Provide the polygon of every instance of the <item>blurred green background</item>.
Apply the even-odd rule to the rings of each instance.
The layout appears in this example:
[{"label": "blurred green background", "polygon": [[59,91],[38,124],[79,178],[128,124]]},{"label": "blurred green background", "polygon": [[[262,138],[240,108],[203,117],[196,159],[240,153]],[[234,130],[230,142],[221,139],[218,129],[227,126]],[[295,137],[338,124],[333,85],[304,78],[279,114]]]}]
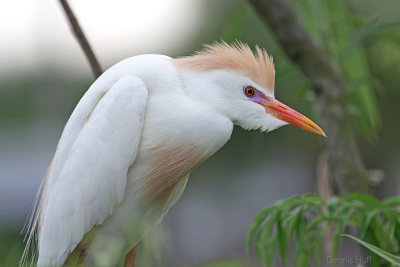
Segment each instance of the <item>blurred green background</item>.
[{"label": "blurred green background", "polygon": [[[16,266],[23,247],[21,230],[34,200],[35,194],[54,152],[64,124],[82,95],[94,80],[85,57],[70,31],[63,12],[57,1],[46,0],[39,5],[27,0],[14,1],[4,0],[0,5],[0,266]],[[296,194],[316,191],[315,166],[322,139],[292,126],[287,126],[266,135],[258,132],[246,132],[236,127],[231,140],[223,149],[193,172],[183,197],[171,210],[157,230],[158,243],[141,246],[140,266],[243,266],[246,229],[259,210],[281,199]],[[347,1],[293,0],[290,4],[312,35],[333,60],[345,79],[349,105],[357,132],[357,141],[367,168],[384,170],[385,179],[374,188],[377,196],[385,198],[399,193],[400,157],[398,138],[400,134],[400,6],[397,0],[351,0]],[[313,103],[314,97],[305,78],[287,58],[248,2],[243,0],[209,0],[85,1],[71,0],[71,4],[104,69],[127,57],[145,53],[162,53],[173,57],[188,55],[201,48],[202,44],[222,40],[229,42],[238,39],[249,44],[262,46],[273,56],[277,71],[275,93],[278,99],[318,122]],[[257,258],[251,253],[250,258],[251,266],[258,266]]]}]

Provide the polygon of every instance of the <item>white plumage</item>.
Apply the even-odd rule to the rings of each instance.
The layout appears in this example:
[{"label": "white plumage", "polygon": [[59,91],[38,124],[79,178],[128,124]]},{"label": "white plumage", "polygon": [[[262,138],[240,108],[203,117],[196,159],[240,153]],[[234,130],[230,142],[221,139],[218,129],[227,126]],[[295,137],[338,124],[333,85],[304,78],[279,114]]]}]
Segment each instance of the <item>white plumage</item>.
[{"label": "white plumage", "polygon": [[[84,234],[94,226],[103,223],[105,219],[111,215],[115,207],[120,204],[125,194],[128,169],[135,160],[137,155],[147,98],[147,88],[141,80],[134,76],[127,75],[118,78],[109,88],[93,87],[95,95],[86,95],[77,107],[65,129],[50,171],[43,211],[43,219],[39,242],[40,253],[39,265],[60,265],[81,240]],[[92,103],[87,103],[88,97],[92,97]]]},{"label": "white plumage", "polygon": [[[170,207],[181,195],[191,170],[223,146],[229,140],[234,124],[248,129],[272,130],[286,123],[273,112],[268,112],[268,105],[259,99],[273,100],[273,88],[265,88],[272,83],[269,79],[263,84],[259,84],[250,77],[257,77],[253,70],[245,71],[226,62],[226,67],[207,67],[207,60],[198,66],[186,58],[178,60],[159,55],[143,55],[124,60],[107,70],[89,89],[77,105],[65,127],[56,152],[43,185],[42,199],[31,234],[31,239],[36,227],[38,231],[38,266],[60,266],[66,263],[80,262],[86,265],[103,266],[122,265],[128,253],[156,223],[160,221]],[[253,55],[247,46],[239,43],[234,46],[223,44],[210,47],[202,54],[193,56],[193,60],[219,53],[238,52],[238,61],[248,58],[262,64],[273,64],[267,60],[266,53]],[[245,91],[249,85],[257,92],[254,96]],[[310,124],[315,132],[320,131],[315,126]]]}]

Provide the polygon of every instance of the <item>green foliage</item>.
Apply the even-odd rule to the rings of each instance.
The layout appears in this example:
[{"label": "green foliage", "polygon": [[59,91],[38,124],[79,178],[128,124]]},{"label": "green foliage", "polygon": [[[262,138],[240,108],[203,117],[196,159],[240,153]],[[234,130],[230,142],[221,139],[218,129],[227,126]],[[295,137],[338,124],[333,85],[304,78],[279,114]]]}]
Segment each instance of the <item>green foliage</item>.
[{"label": "green foliage", "polygon": [[379,24],[375,18],[369,21],[362,18],[353,13],[347,2],[341,1],[301,0],[292,2],[308,29],[319,44],[331,58],[338,70],[342,75],[347,92],[348,100],[348,109],[355,119],[359,128],[364,136],[371,141],[377,140],[376,132],[379,127],[381,122],[375,95],[375,89],[380,85],[378,81],[372,74],[369,68],[366,50],[363,41],[378,31],[388,28]]},{"label": "green foliage", "polygon": [[[248,251],[254,239],[257,253],[262,263],[266,266],[274,266],[275,256],[275,250],[279,249],[281,261],[285,264],[288,260],[289,248],[292,240],[296,241],[293,256],[297,266],[309,266],[314,259],[319,266],[321,261],[324,234],[330,231],[333,235],[332,254],[335,258],[338,254],[343,234],[348,226],[358,230],[362,239],[390,253],[400,254],[400,212],[398,208],[400,204],[400,198],[395,197],[380,201],[373,197],[358,193],[354,193],[339,197],[335,197],[327,201],[314,194],[309,194],[294,197],[280,201],[264,210],[255,218],[248,231],[246,242]],[[375,250],[371,250],[373,266],[379,266],[382,260],[374,254]]]},{"label": "green foliage", "polygon": [[348,100],[348,109],[355,119],[361,132],[368,140],[373,141],[377,139],[376,131],[380,127],[381,121],[376,100],[376,93],[377,89],[382,87],[381,83],[373,74],[370,69],[366,46],[366,43],[378,42],[380,40],[394,45],[398,47],[400,43],[400,36],[397,32],[400,21],[388,22],[381,22],[376,17],[370,18],[364,18],[353,11],[348,2],[344,1],[301,0],[299,1],[291,1],[301,19],[315,39],[330,57],[338,70],[342,75],[347,92]]},{"label": "green foliage", "polygon": [[350,235],[345,234],[341,236],[346,236],[354,240],[368,249],[378,255],[382,258],[389,262],[395,266],[400,266],[400,258],[395,256],[392,254],[387,252],[369,243],[359,239],[355,237]]}]

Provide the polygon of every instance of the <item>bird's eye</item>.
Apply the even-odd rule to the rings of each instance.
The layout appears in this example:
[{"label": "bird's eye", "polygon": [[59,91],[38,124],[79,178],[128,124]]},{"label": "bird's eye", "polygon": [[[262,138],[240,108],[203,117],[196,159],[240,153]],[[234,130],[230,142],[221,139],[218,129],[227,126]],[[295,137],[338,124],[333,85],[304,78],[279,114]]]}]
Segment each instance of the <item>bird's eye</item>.
[{"label": "bird's eye", "polygon": [[255,93],[255,88],[254,88],[251,86],[246,86],[244,89],[244,91],[245,95],[249,97],[254,95]]}]

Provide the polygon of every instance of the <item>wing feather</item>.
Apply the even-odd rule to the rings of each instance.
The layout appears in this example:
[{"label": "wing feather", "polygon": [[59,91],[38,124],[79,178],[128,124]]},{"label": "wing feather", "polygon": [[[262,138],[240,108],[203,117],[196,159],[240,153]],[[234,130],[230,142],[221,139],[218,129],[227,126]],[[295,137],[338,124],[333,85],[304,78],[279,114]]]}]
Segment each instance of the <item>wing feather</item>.
[{"label": "wing feather", "polygon": [[56,153],[53,160],[53,166],[48,176],[41,202],[41,206],[39,213],[39,253],[38,266],[57,266],[63,264],[69,254],[93,226],[101,224],[105,219],[111,215],[116,205],[124,198],[128,168],[134,163],[138,151],[148,93],[146,86],[140,79],[134,76],[125,76],[110,84],[98,82],[91,87],[77,106],[65,128]]}]

